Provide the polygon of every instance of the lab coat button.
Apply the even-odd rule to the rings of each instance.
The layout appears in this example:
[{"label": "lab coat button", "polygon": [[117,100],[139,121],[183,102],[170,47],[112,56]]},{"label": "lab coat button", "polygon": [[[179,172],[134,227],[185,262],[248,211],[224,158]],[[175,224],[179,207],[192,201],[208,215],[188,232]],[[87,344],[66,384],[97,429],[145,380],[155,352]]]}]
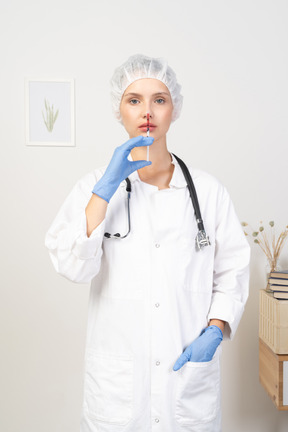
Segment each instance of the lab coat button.
[{"label": "lab coat button", "polygon": [[156,365],[159,366],[160,364],[159,360],[158,362],[157,360]]},{"label": "lab coat button", "polygon": [[161,247],[160,246],[160,244],[156,243],[155,246],[157,248]]},{"label": "lab coat button", "polygon": [[156,417],[155,422],[158,423],[159,421],[158,417],[157,419]]},{"label": "lab coat button", "polygon": [[159,303],[156,303],[155,306],[156,307],[158,308],[160,305]]}]

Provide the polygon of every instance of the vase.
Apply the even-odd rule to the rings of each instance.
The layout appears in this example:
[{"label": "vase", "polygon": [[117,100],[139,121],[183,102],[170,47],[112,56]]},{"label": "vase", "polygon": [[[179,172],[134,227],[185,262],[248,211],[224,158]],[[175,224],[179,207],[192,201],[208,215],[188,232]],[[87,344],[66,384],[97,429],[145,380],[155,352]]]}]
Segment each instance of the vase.
[{"label": "vase", "polygon": [[[271,272],[279,271],[283,270],[282,269],[278,261],[275,264],[274,262],[272,266],[270,261],[267,261],[265,271],[266,269],[267,281],[268,284],[269,280]],[[270,287],[268,286],[267,286],[268,288]]]}]

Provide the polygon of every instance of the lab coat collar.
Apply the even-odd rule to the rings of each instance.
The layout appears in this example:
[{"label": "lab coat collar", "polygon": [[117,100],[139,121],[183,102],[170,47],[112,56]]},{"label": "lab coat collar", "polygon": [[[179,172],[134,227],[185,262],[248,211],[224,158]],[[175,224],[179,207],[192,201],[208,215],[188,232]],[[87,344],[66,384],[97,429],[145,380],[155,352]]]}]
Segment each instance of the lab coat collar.
[{"label": "lab coat collar", "polygon": [[[187,186],[187,184],[180,166],[179,165],[176,159],[173,155],[174,154],[170,153],[172,159],[171,163],[175,166],[171,180],[169,186],[173,188],[183,188]],[[129,178],[131,182],[132,183],[136,181],[141,181],[141,180],[138,174],[137,170],[130,174]],[[133,159],[130,152],[128,159],[128,160],[133,161]],[[126,182],[124,182],[124,185],[126,185]]]}]

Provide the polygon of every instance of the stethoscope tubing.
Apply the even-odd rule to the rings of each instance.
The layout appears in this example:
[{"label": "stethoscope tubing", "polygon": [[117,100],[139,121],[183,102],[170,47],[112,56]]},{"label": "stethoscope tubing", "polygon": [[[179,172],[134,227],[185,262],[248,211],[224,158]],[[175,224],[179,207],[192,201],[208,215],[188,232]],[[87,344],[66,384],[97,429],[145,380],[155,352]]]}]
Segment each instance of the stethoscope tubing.
[{"label": "stethoscope tubing", "polygon": [[199,204],[198,197],[196,191],[195,186],[190,173],[186,165],[179,157],[172,153],[178,162],[181,168],[186,181],[189,192],[194,210],[198,228],[199,231],[205,231]]}]

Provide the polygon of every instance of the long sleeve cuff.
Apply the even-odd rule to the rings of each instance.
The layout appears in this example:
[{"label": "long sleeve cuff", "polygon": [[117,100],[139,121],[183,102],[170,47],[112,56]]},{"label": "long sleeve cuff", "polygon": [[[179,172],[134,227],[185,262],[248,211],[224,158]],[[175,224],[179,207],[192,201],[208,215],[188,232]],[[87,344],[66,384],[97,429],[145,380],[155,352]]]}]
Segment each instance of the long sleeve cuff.
[{"label": "long sleeve cuff", "polygon": [[81,234],[77,238],[74,245],[73,244],[72,250],[73,254],[77,256],[77,258],[84,260],[93,259],[98,256],[96,255],[101,253],[101,247],[99,247],[102,242],[105,230],[105,218],[100,225],[95,228],[89,238],[87,235],[86,226],[87,222],[85,213],[81,221]]},{"label": "long sleeve cuff", "polygon": [[226,322],[223,335],[223,339],[233,339],[235,333],[237,329],[243,313],[244,309],[244,304],[228,295],[223,293],[218,292],[213,294],[211,307],[208,316],[208,322],[212,319],[218,319]]}]

